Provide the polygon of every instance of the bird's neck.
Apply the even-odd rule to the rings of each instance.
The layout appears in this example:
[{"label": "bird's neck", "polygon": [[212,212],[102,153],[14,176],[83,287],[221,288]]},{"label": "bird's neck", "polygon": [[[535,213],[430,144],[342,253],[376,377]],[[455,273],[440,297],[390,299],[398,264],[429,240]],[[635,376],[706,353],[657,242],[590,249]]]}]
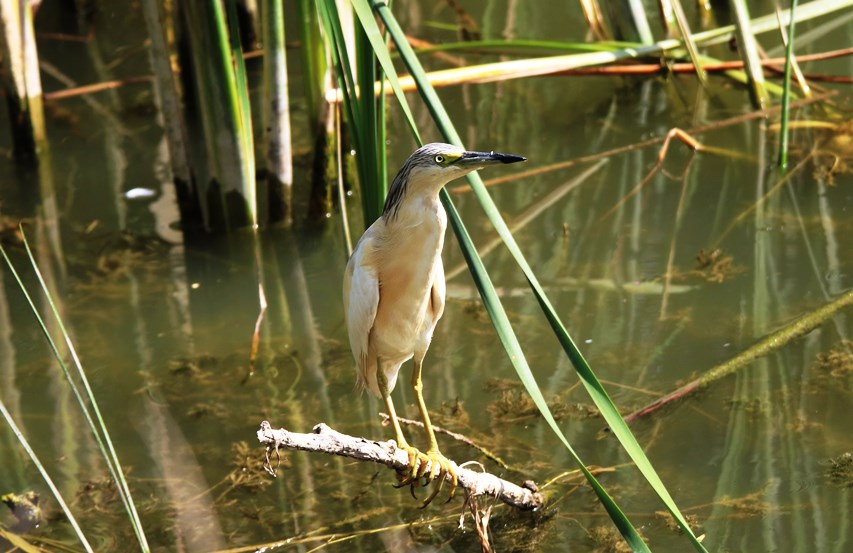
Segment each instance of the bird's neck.
[{"label": "bird's neck", "polygon": [[443,236],[447,223],[446,213],[439,199],[438,191],[410,191],[396,214],[390,215],[386,218],[386,226],[391,230],[405,232],[406,228],[419,227],[429,227],[432,231],[437,231]]},{"label": "bird's neck", "polygon": [[437,195],[421,194],[408,196],[395,215],[391,215],[376,223],[382,228],[377,243],[377,250],[381,258],[379,278],[382,286],[393,287],[395,281],[407,289],[421,289],[425,292],[431,285],[436,264],[440,264],[440,258],[443,247],[447,217]]}]

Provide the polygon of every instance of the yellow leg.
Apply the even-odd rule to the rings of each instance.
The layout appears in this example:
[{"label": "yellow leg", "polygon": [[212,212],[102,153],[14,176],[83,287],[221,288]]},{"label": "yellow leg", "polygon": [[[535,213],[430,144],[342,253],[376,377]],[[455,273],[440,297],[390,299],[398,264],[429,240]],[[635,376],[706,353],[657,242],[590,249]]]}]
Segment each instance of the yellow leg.
[{"label": "yellow leg", "polygon": [[422,393],[423,387],[421,377],[421,362],[415,359],[412,377],[412,386],[414,390],[429,444],[429,448],[425,455],[431,461],[429,480],[438,479],[435,489],[423,503],[424,507],[428,504],[437,496],[441,489],[445,478],[448,474],[452,477],[452,481],[448,501],[452,499],[458,483],[455,464],[444,456],[440,451]]},{"label": "yellow leg", "polygon": [[395,434],[395,437],[398,447],[403,448],[408,447],[408,444],[403,433],[402,432],[400,424],[396,414],[392,399],[389,394],[383,397]]},{"label": "yellow leg", "polygon": [[383,396],[384,401],[395,433],[395,439],[397,443],[397,447],[407,452],[409,458],[408,471],[401,479],[401,486],[418,480],[424,474],[429,458],[417,449],[409,445],[402,431],[393,403],[388,386],[387,379],[381,369],[381,364],[377,361],[377,383]]}]

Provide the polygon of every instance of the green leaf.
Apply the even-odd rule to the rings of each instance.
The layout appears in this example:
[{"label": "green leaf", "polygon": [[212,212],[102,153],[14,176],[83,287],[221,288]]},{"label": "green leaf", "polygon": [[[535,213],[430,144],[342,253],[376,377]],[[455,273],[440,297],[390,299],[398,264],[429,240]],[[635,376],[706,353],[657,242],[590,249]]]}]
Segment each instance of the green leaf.
[{"label": "green leaf", "polygon": [[788,127],[790,107],[791,89],[791,76],[793,64],[794,37],[795,35],[795,20],[794,16],[797,5],[797,0],[791,0],[791,19],[788,30],[786,50],[786,61],[784,73],[784,88],[782,98],[780,132],[780,142],[778,163],[781,170],[785,171],[788,164],[788,152],[789,136]]},{"label": "green leaf", "polygon": [[362,150],[357,152],[357,156],[361,156],[361,163],[365,165],[364,170],[371,180],[362,182],[362,194],[365,224],[367,226],[380,217],[383,210],[385,196],[387,192],[387,185],[380,177],[380,159],[385,157],[385,144],[379,141],[379,126],[377,100],[374,93],[374,83],[376,79],[376,70],[374,53],[364,30],[360,26],[354,29],[356,56],[356,80],[357,86],[356,99],[363,117],[359,122],[359,132],[363,139]]},{"label": "green leaf", "polygon": [[404,114],[407,122],[417,142],[421,144],[421,139],[400,83],[384,39],[374,18],[373,13],[365,0],[350,0],[361,24],[386,77],[390,83],[393,91]]}]

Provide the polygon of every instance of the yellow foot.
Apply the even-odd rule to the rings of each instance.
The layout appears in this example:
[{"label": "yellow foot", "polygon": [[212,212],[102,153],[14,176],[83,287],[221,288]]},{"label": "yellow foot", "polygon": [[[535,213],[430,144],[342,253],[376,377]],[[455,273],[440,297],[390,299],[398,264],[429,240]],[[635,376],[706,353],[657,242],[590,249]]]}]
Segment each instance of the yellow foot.
[{"label": "yellow foot", "polygon": [[451,475],[452,481],[447,502],[452,501],[458,482],[456,468],[456,464],[448,459],[436,449],[427,451],[425,455],[431,463],[430,470],[425,486],[431,481],[436,481],[434,489],[428,497],[422,502],[422,507],[426,507],[440,493],[447,475]]},{"label": "yellow foot", "polygon": [[[409,463],[405,473],[400,473],[400,482],[397,487],[402,487],[410,484],[412,495],[417,499],[413,489],[419,485],[426,487],[430,482],[435,481],[435,487],[428,497],[422,503],[422,508],[431,503],[440,492],[442,488],[447,475],[451,476],[452,480],[447,502],[453,499],[458,483],[456,465],[437,450],[431,450],[424,453],[406,444],[399,448],[405,450],[409,457]],[[419,484],[421,478],[425,479],[423,484]],[[428,465],[430,469],[428,475],[426,471]]]},{"label": "yellow foot", "polygon": [[405,472],[397,473],[400,481],[398,488],[412,483],[412,492],[414,496],[414,486],[425,473],[427,466],[430,461],[429,457],[417,449],[405,443],[402,445],[398,445],[398,448],[404,450],[408,455],[408,466]]}]

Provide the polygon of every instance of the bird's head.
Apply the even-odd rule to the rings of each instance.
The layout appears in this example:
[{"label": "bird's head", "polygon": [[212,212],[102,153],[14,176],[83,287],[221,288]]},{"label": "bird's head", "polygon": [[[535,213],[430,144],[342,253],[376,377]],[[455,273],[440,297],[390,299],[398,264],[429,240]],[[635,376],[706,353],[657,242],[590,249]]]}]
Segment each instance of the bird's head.
[{"label": "bird's head", "polygon": [[490,152],[467,151],[455,145],[440,143],[430,143],[421,147],[410,156],[396,176],[388,193],[383,214],[395,213],[406,196],[413,192],[422,192],[436,194],[446,184],[471,172],[491,165],[504,164],[526,161],[525,157],[509,154]]}]

